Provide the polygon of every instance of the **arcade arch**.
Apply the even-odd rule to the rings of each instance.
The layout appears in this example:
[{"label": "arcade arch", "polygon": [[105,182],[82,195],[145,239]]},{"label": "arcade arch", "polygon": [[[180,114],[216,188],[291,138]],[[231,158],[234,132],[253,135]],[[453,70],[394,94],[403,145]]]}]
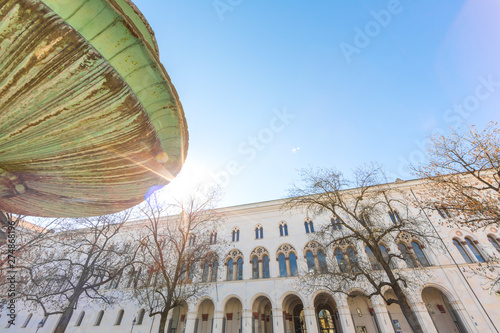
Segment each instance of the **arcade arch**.
[{"label": "arcade arch", "polygon": [[283,300],[283,323],[285,328],[285,332],[303,333],[307,333],[307,327],[304,310],[304,305],[301,299],[297,295],[293,294],[288,294]]},{"label": "arcade arch", "polygon": [[436,329],[440,333],[453,333],[457,332],[464,333],[468,332],[462,319],[457,311],[456,304],[454,306],[444,292],[434,286],[426,286],[422,292],[422,298],[430,315]]},{"label": "arcade arch", "polygon": [[360,291],[353,291],[347,299],[348,306],[353,319],[354,325],[357,332],[378,332],[380,331],[377,326],[376,319],[374,316],[373,306],[370,300]]},{"label": "arcade arch", "polygon": [[198,309],[195,327],[194,333],[211,333],[213,329],[214,317],[215,306],[212,300],[207,298],[202,301],[198,307]]},{"label": "arcade arch", "polygon": [[273,323],[272,304],[270,300],[267,296],[257,296],[252,305],[252,332],[257,333],[273,333]]},{"label": "arcade arch", "polygon": [[241,301],[235,297],[231,297],[226,303],[224,308],[223,331],[225,333],[238,333],[242,332],[242,309],[243,309]]},{"label": "arcade arch", "polygon": [[337,306],[335,301],[332,296],[324,292],[317,295],[314,299],[314,303],[315,313],[317,320],[319,333],[334,333],[341,332],[339,323],[338,312]]}]

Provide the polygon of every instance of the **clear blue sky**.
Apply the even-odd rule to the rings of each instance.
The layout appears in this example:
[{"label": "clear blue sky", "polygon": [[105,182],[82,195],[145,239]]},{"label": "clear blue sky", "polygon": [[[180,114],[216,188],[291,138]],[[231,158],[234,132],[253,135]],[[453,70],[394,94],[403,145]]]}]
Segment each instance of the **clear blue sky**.
[{"label": "clear blue sky", "polygon": [[170,75],[183,104],[189,128],[190,144],[185,169],[171,187],[172,191],[188,190],[194,182],[223,182],[225,194],[223,205],[234,205],[281,198],[298,175],[297,170],[309,166],[333,166],[346,172],[365,162],[377,161],[384,165],[393,178],[411,179],[403,166],[422,157],[422,145],[427,135],[462,123],[482,126],[490,120],[500,120],[500,3],[494,0],[444,1],[369,1],[223,0],[135,0],[136,4],[146,17],[156,34],[162,62]]}]

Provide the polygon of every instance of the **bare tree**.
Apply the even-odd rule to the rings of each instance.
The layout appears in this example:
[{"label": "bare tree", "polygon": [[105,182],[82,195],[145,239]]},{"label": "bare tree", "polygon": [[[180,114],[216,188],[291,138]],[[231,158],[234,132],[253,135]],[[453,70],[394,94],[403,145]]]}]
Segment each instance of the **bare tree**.
[{"label": "bare tree", "polygon": [[[318,256],[319,271],[310,270],[300,285],[306,288],[326,288],[333,292],[348,294],[353,287],[365,286],[369,293],[368,298],[379,294],[389,306],[394,303],[398,304],[414,332],[424,332],[408,302],[407,295],[418,282],[429,263],[422,251],[414,251],[410,244],[416,242],[422,247],[435,238],[419,211],[410,206],[405,194],[400,192],[393,184],[386,184],[386,179],[380,167],[372,165],[357,169],[352,179],[333,169],[310,168],[301,172],[301,182],[293,186],[289,191],[289,197],[284,205],[285,209],[305,209],[308,214],[317,215],[329,215],[332,221],[315,233],[315,240],[332,255]],[[385,292],[389,287],[397,298],[387,298]],[[404,270],[405,263],[409,267],[417,270]]]},{"label": "bare tree", "polygon": [[30,247],[28,253],[23,256],[19,266],[20,274],[23,278],[18,285],[18,292],[24,301],[41,307],[46,317],[51,315],[62,314],[54,332],[59,333],[64,332],[82,296],[92,300],[98,300],[109,304],[114,300],[112,296],[103,293],[100,287],[121,275],[124,269],[133,264],[135,257],[135,251],[122,245],[118,235],[123,225],[129,218],[131,212],[123,212],[104,216],[62,220],[55,232]]},{"label": "bare tree", "polygon": [[149,310],[149,316],[160,315],[159,333],[165,332],[168,312],[193,297],[199,297],[209,285],[198,280],[199,272],[204,269],[200,264],[208,260],[213,262],[215,256],[221,243],[214,232],[217,223],[223,217],[213,209],[218,195],[214,192],[204,197],[192,197],[182,202],[167,205],[159,200],[157,196],[153,196],[141,206],[141,212],[146,218],[143,231],[139,236],[141,247],[139,265],[135,271],[137,276],[134,280],[134,294],[140,303],[146,305]]},{"label": "bare tree", "polygon": [[500,191],[500,130],[497,123],[491,122],[484,130],[478,130],[473,126],[463,129],[454,129],[446,136],[431,136],[428,148],[428,161],[424,164],[411,167],[416,176],[428,179],[428,187],[419,192],[419,196],[423,204],[432,209],[436,209],[444,218],[453,217],[452,221],[459,225],[469,227],[473,230],[500,222],[500,211],[499,207]]}]

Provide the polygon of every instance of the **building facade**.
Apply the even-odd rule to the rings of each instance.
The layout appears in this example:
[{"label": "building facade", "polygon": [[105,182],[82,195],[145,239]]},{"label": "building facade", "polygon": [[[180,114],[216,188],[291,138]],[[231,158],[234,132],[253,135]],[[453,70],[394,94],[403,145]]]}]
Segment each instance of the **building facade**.
[{"label": "building facade", "polygon": [[[325,225],[331,223],[333,228],[340,227],[328,216],[307,216],[305,212],[282,210],[283,200],[278,200],[220,209],[226,217],[223,223],[210,234],[210,241],[216,243],[224,240],[227,244],[225,252],[199,265],[195,280],[207,284],[207,292],[170,312],[167,333],[375,333],[412,332],[398,305],[387,306],[380,296],[366,297],[371,292],[363,285],[355,286],[344,294],[320,288],[313,290],[304,285],[308,281],[303,277],[309,273],[320,274],[326,266],[336,262],[341,266],[341,255],[350,256],[349,249],[324,249],[315,240],[313,235]],[[418,286],[409,296],[409,302],[425,332],[434,333],[498,332],[500,325],[500,286],[480,272],[491,262],[500,258],[500,232],[498,226],[491,226],[474,232],[450,224],[453,218],[444,208],[426,212],[429,227],[437,228],[444,247],[427,246],[422,240],[402,238],[397,243],[385,244],[387,250],[405,252],[411,260],[395,262],[395,270],[416,272],[419,277]],[[133,332],[137,333],[158,332],[159,318],[149,317],[145,308],[131,298],[105,308],[100,305],[82,300],[74,314],[66,332]],[[5,308],[0,319],[0,332],[52,332],[57,322],[57,317],[43,318],[42,314],[19,304],[15,326],[8,325]],[[401,192],[419,187],[419,180],[394,184]],[[358,246],[354,250],[357,257],[370,259],[368,253]],[[129,292],[124,281],[117,288],[121,293]],[[387,220],[398,218],[393,212],[387,214]],[[386,289],[384,295],[390,295],[393,291]]]}]

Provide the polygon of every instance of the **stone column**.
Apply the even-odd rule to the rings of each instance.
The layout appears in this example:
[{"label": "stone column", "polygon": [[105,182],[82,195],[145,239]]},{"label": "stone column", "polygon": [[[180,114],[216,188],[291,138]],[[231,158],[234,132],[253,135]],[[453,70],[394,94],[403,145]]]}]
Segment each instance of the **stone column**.
[{"label": "stone column", "polygon": [[252,311],[250,310],[243,310],[242,317],[242,332],[240,333],[246,332],[252,333],[252,322],[253,318]]},{"label": "stone column", "polygon": [[342,332],[345,333],[356,333],[355,330],[350,311],[348,306],[338,306],[337,309],[338,309],[340,325],[342,326]]},{"label": "stone column", "polygon": [[428,312],[427,308],[423,302],[418,302],[416,303],[410,303],[410,305],[416,316],[423,330],[424,331],[428,333],[438,333],[435,327],[431,317]]},{"label": "stone column", "polygon": [[222,332],[223,326],[223,321],[224,315],[225,315],[223,311],[215,311],[214,316],[213,333],[223,333],[225,332]]},{"label": "stone column", "polygon": [[307,332],[310,333],[318,333],[318,327],[314,307],[307,307],[309,308],[304,308],[304,313],[306,324]]},{"label": "stone column", "polygon": [[273,333],[286,333],[285,328],[282,326],[284,325],[283,318],[283,309],[279,308],[276,308],[272,310],[272,315],[273,321],[272,326],[273,324]]},{"label": "stone column", "polygon": [[383,332],[393,333],[394,331],[392,323],[387,310],[387,307],[383,305],[379,305],[373,304],[373,308],[375,317],[379,327],[380,331]]},{"label": "stone column", "polygon": [[197,317],[197,313],[195,312],[188,312],[187,315],[186,327],[184,331],[184,333],[195,333],[197,332],[194,332],[195,326],[195,322]]}]

